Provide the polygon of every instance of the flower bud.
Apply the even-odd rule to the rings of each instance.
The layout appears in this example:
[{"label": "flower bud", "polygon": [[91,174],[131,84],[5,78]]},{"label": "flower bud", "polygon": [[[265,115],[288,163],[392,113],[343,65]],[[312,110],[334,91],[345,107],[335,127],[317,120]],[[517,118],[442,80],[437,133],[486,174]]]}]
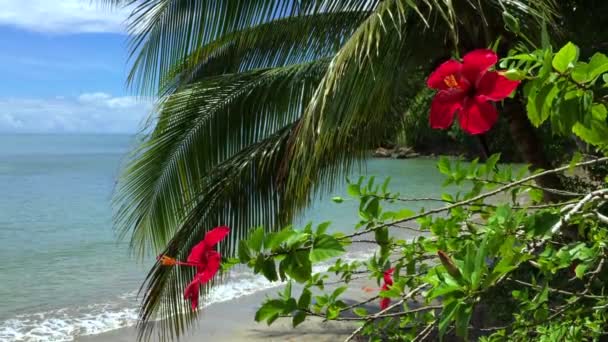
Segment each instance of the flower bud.
[{"label": "flower bud", "polygon": [[446,269],[449,274],[454,278],[458,279],[462,276],[458,268],[450,257],[449,255],[448,255],[444,252],[440,250],[439,249],[437,253],[442,264]]}]

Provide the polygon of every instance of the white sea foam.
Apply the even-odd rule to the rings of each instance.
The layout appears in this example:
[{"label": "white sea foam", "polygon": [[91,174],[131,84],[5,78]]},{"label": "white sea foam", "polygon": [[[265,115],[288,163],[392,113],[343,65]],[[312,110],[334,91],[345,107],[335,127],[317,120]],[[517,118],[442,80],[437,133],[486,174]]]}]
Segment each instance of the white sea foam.
[{"label": "white sea foam", "polygon": [[[105,332],[134,325],[137,323],[138,303],[135,292],[118,295],[114,303],[97,304],[74,308],[65,308],[44,312],[19,315],[11,319],[0,321],[0,341],[47,342],[72,341],[78,336],[99,334]],[[214,288],[209,294],[205,306],[216,303],[229,301],[237,298],[282,285],[282,282],[270,282],[261,276],[249,273],[231,274],[231,280]],[[368,253],[348,253],[343,259],[347,261],[359,260],[368,256]],[[327,270],[329,264],[315,266],[313,272],[322,272]]]}]

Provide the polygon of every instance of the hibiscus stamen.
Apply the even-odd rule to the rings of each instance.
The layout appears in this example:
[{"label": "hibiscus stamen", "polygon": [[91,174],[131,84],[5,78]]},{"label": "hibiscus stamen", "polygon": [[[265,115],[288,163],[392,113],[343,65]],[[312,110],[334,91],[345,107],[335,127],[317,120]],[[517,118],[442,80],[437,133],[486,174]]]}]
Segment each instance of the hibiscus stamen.
[{"label": "hibiscus stamen", "polygon": [[181,266],[185,266],[198,267],[202,265],[200,264],[194,263],[184,262],[177,260],[176,259],[165,255],[161,255],[158,259],[162,266],[174,266],[176,265]]},{"label": "hibiscus stamen", "polygon": [[444,83],[450,88],[455,88],[459,86],[459,84],[454,75],[450,75],[446,77],[445,76]]},{"label": "hibiscus stamen", "polygon": [[158,259],[162,266],[173,266],[177,264],[177,260],[174,258],[169,257],[165,255],[161,255]]}]

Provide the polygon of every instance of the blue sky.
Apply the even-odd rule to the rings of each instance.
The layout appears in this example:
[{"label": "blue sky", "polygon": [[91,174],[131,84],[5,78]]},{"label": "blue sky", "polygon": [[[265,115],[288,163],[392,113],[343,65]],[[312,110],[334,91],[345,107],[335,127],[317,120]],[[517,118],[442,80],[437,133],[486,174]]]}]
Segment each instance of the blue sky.
[{"label": "blue sky", "polygon": [[128,38],[125,32],[124,23],[128,13],[124,10],[112,10],[98,6],[91,0],[0,0],[0,133],[89,133],[126,133],[135,132],[152,107],[151,102],[136,97],[125,88],[125,79],[129,68],[127,46]]}]

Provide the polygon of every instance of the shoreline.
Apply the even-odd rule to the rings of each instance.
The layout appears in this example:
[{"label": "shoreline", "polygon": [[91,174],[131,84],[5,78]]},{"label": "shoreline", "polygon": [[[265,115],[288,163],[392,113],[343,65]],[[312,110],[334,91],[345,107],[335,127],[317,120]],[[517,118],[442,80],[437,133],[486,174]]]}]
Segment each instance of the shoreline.
[{"label": "shoreline", "polygon": [[[180,342],[189,342],[210,340],[215,341],[232,341],[236,342],[255,341],[285,341],[326,342],[343,340],[357,328],[357,323],[338,321],[324,322],[320,319],[315,317],[309,317],[301,324],[293,329],[291,319],[286,318],[277,320],[270,326],[263,322],[254,322],[255,313],[262,303],[265,297],[274,297],[285,285],[281,285],[223,302],[214,303],[202,308],[199,320],[180,337]],[[137,327],[130,326],[94,335],[78,336],[74,341],[85,342],[125,342],[136,341],[137,335]],[[372,279],[358,279],[352,281],[343,298],[347,302],[361,301],[374,296],[374,293],[367,293],[362,288],[369,287],[378,287]],[[366,306],[370,312],[379,310],[379,303],[372,302]],[[293,285],[295,293],[299,293],[301,287]],[[153,335],[148,341],[161,341]]]}]

